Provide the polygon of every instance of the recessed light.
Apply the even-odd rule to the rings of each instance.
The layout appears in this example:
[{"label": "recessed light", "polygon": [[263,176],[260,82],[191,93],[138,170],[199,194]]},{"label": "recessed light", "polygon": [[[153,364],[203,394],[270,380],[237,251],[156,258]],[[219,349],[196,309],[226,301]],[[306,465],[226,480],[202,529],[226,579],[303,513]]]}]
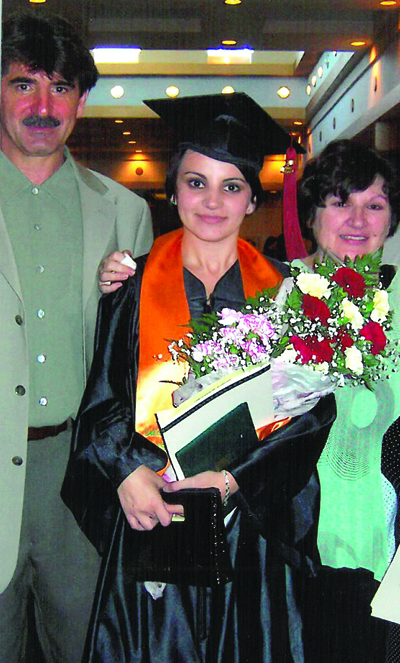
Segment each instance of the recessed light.
[{"label": "recessed light", "polygon": [[118,99],[119,99],[124,95],[125,91],[122,85],[117,85],[112,88],[111,87],[110,93],[113,98]]},{"label": "recessed light", "polygon": [[221,44],[227,46],[233,46],[237,44],[237,41],[232,39],[224,39],[226,40],[222,40]]},{"label": "recessed light", "polygon": [[131,135],[131,131],[125,131],[124,130],[123,135],[129,136],[127,135]]},{"label": "recessed light", "polygon": [[123,120],[119,119],[117,119],[116,118],[115,123],[123,123]]},{"label": "recessed light", "polygon": [[224,0],[224,4],[230,5],[232,6],[241,4],[242,0]]},{"label": "recessed light", "polygon": [[144,151],[142,149],[138,149],[134,151],[137,153],[141,153]]},{"label": "recessed light", "polygon": [[172,85],[168,87],[167,86],[166,92],[167,96],[171,98],[175,98],[179,95],[180,91],[180,90],[177,86],[173,85]]},{"label": "recessed light", "polygon": [[134,140],[130,140],[129,142],[128,140],[128,144],[135,144],[138,142]]},{"label": "recessed light", "polygon": [[277,91],[278,96],[282,99],[285,99],[289,97],[291,93],[291,91],[289,87],[285,86],[281,86]]},{"label": "recessed light", "polygon": [[229,86],[225,86],[222,90],[222,94],[231,94],[235,92],[234,88],[232,86],[228,85]]},{"label": "recessed light", "polygon": [[311,79],[311,83],[313,87],[315,87],[317,83],[317,76],[315,75],[313,75]]},{"label": "recessed light", "polygon": [[28,0],[31,2],[29,3],[36,4],[42,4],[46,2],[46,0]]},{"label": "recessed light", "polygon": [[397,4],[396,0],[382,0],[380,3],[381,6],[395,6]]},{"label": "recessed light", "polygon": [[366,42],[362,40],[358,40],[360,41],[355,41],[351,42],[351,46],[356,47],[361,47],[366,45]]},{"label": "recessed light", "polygon": [[323,73],[323,66],[319,66],[317,72],[317,73],[320,79],[321,77],[322,79]]},{"label": "recessed light", "polygon": [[310,96],[312,91],[312,88],[310,84],[307,84],[306,88],[306,92],[308,96]]},{"label": "recessed light", "polygon": [[292,122],[294,123],[293,124],[297,126],[302,126],[303,124],[303,122],[301,121],[296,120]]},{"label": "recessed light", "polygon": [[125,63],[125,64],[138,63],[141,50],[140,48],[115,48],[107,47],[105,48],[95,48],[91,50],[92,55],[96,64]]}]

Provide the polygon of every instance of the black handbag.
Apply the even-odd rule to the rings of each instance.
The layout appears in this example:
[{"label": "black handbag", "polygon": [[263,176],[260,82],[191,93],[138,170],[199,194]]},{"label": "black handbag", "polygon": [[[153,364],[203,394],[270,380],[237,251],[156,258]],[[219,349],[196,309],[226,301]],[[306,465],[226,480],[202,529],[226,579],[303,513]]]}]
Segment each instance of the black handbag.
[{"label": "black handbag", "polygon": [[123,546],[123,558],[122,563],[124,570],[135,581],[156,581],[168,583],[212,587],[222,585],[231,580],[233,572],[227,544],[220,493],[215,487],[205,489],[186,489],[173,493],[162,493],[164,501],[173,504],[183,504],[185,515],[184,521],[173,521],[166,528],[158,524],[153,530],[144,532],[125,527],[126,545]]}]

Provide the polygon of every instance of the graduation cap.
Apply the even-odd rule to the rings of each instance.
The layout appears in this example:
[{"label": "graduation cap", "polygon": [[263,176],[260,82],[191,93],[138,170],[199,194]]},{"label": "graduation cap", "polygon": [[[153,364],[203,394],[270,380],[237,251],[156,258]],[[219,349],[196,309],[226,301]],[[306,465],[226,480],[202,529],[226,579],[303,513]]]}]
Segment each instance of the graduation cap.
[{"label": "graduation cap", "polygon": [[[284,154],[291,144],[291,136],[274,121],[263,108],[245,93],[233,93],[196,96],[171,99],[167,98],[151,100],[143,100],[145,104],[161,117],[179,136],[180,144],[218,160],[231,162],[239,166],[251,166],[261,171],[265,154]],[[298,153],[304,153],[304,149],[297,142],[293,144]]]}]

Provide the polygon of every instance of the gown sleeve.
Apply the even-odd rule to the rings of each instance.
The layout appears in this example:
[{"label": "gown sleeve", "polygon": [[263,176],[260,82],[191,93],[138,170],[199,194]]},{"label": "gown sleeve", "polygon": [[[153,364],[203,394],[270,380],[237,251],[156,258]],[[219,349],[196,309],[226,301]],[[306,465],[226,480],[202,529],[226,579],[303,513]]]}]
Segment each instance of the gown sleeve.
[{"label": "gown sleeve", "polygon": [[96,330],[94,359],[74,429],[69,462],[61,494],[63,499],[74,515],[80,527],[100,553],[104,550],[119,506],[117,488],[124,479],[142,464],[158,472],[166,463],[166,453],[135,431],[135,414],[134,405],[137,368],[139,296],[143,261],[139,261],[137,274],[114,293],[105,296],[100,300]]},{"label": "gown sleeve", "polygon": [[272,433],[255,449],[233,466],[228,468],[238,483],[239,490],[232,498],[233,502],[246,513],[263,537],[274,540],[282,556],[290,566],[304,570],[313,574],[319,562],[316,539],[319,511],[320,488],[316,468],[317,462],[326,442],[330,428],[336,416],[336,408],[334,395],[323,397],[310,412],[294,418],[286,425]]}]

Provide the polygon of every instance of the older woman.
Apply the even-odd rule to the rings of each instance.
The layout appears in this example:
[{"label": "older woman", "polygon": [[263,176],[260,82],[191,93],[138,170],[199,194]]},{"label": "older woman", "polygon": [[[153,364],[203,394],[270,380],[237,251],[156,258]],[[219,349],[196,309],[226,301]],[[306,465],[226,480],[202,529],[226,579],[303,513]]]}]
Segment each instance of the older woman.
[{"label": "older woman", "polygon": [[[167,339],[178,338],[190,317],[226,306],[240,310],[249,294],[280,283],[282,276],[266,259],[238,236],[243,219],[256,208],[262,192],[258,174],[262,166],[264,150],[281,151],[283,146],[274,144],[281,131],[246,94],[162,101],[155,110],[171,121],[178,112],[180,133],[184,135],[167,176],[167,195],[178,211],[184,229],[159,238],[147,259],[139,260],[136,276],[102,300],[99,315],[95,360],[77,422],[75,442],[63,494],[84,529],[105,555],[87,649],[87,661],[119,663],[147,662],[262,663],[281,662],[300,663],[304,661],[301,621],[294,580],[314,572],[318,486],[313,472],[334,416],[333,398],[324,399],[310,413],[294,419],[243,455],[227,462],[223,472],[206,471],[168,485],[159,474],[166,462],[165,453],[153,443],[156,432],[154,412],[169,406],[177,374],[167,356]],[[179,492],[186,488],[200,489],[200,498],[209,487],[217,488],[231,515],[225,533],[217,536],[223,548],[226,535],[231,570],[222,581],[201,584],[199,567],[190,563],[180,578],[167,584],[142,582],[152,579],[137,572],[141,562],[159,555],[149,535],[161,536],[159,547],[171,552],[170,564],[183,558],[182,546],[169,550],[172,513],[182,513]],[[202,520],[201,502],[194,510],[194,521],[200,523],[186,543],[195,557],[213,523]],[[168,504],[172,492],[178,505]],[[138,553],[149,540],[146,554]]]},{"label": "older woman", "polygon": [[[400,382],[398,372],[377,382],[373,392],[364,387],[350,387],[336,390],[338,414],[318,465],[318,472],[321,484],[321,508],[318,535],[318,545],[324,569],[314,596],[309,601],[310,629],[308,643],[312,655],[311,660],[342,663],[353,661],[385,661],[384,624],[370,616],[370,602],[394,552],[394,523],[396,512],[396,495],[387,475],[387,464],[382,449],[382,439],[386,430],[400,413]],[[338,261],[378,251],[398,227],[398,187],[391,165],[376,152],[347,139],[330,143],[318,157],[308,163],[304,170],[301,187],[305,215],[315,243],[315,253],[303,261],[311,270],[314,262],[327,254]],[[391,269],[384,265],[381,277],[386,278]]]}]

